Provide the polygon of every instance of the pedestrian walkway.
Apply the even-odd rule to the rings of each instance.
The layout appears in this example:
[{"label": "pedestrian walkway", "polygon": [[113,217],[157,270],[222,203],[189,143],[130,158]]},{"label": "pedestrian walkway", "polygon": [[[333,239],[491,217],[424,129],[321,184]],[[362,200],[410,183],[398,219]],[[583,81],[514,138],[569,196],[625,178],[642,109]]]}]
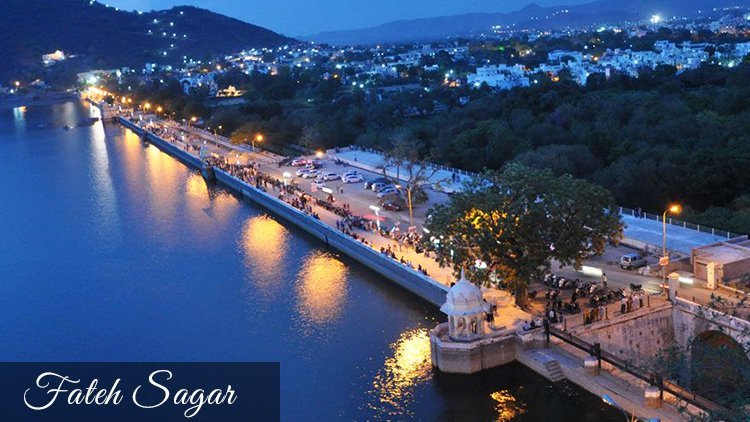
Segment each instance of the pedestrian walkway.
[{"label": "pedestrian walkway", "polygon": [[549,349],[536,349],[526,350],[520,353],[519,360],[546,377],[550,376],[549,372],[550,362],[556,362],[566,379],[600,397],[608,395],[621,407],[629,413],[641,418],[656,418],[662,421],[680,421],[686,417],[680,413],[674,403],[666,402],[658,409],[649,409],[644,406],[645,383],[629,375],[605,365],[599,375],[592,375],[587,373],[583,365],[584,353],[565,345],[562,341],[553,339]]}]

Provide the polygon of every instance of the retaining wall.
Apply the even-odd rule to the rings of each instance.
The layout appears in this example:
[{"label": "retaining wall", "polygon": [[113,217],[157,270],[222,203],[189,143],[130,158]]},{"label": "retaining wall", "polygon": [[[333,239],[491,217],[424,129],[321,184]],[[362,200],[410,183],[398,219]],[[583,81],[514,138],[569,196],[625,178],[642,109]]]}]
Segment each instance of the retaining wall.
[{"label": "retaining wall", "polygon": [[[348,256],[386,278],[394,282],[436,306],[440,306],[444,303],[448,288],[417,271],[406,266],[390,258],[295,208],[283,201],[241,180],[214,166],[214,173],[218,181],[271,212],[293,224],[333,248]],[[143,137],[163,151],[173,156],[192,168],[202,169],[203,165],[199,158],[194,156],[154,134],[146,131],[123,117],[118,117],[119,123]]]},{"label": "retaining wall", "polygon": [[118,116],[119,122],[124,126],[132,130],[136,133],[142,136],[145,136],[147,140],[163,151],[176,158],[185,164],[193,168],[202,169],[203,165],[199,158],[154,134],[147,131],[139,127],[130,121]]},{"label": "retaining wall", "polygon": [[416,271],[390,258],[318,220],[293,207],[281,200],[241,180],[218,168],[213,168],[218,181],[240,193],[245,197],[324,242],[328,246],[333,248],[343,253],[386,278],[393,281],[436,306],[441,306],[444,302],[448,288]]}]

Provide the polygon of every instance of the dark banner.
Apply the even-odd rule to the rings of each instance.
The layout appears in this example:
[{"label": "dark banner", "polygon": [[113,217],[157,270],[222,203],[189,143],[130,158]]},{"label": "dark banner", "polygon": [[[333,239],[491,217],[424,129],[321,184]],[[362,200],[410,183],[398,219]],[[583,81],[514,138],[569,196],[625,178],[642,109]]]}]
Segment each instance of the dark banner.
[{"label": "dark banner", "polygon": [[278,421],[280,417],[280,363],[0,363],[0,419],[8,421],[73,421],[96,420],[172,421]]}]

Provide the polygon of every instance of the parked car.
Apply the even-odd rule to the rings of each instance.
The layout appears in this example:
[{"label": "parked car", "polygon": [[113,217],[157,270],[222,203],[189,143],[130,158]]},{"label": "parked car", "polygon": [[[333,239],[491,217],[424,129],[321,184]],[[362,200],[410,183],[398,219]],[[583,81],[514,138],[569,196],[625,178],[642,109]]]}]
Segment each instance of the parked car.
[{"label": "parked car", "polygon": [[341,176],[341,180],[345,183],[357,183],[362,182],[364,181],[364,177],[360,174],[345,174]]},{"label": "parked car", "polygon": [[309,170],[301,175],[302,178],[309,179],[317,177],[318,173],[319,173],[317,170],[313,169],[309,169]]},{"label": "parked car", "polygon": [[305,167],[305,168],[298,169],[296,172],[296,175],[301,177],[304,174],[312,170],[310,169]]},{"label": "parked car", "polygon": [[369,182],[372,183],[379,183],[388,184],[392,184],[392,182],[391,180],[384,177],[379,177]]},{"label": "parked car", "polygon": [[353,175],[359,175],[359,173],[355,170],[349,170],[342,174],[342,176]]},{"label": "parked car", "polygon": [[377,198],[382,198],[389,195],[397,194],[400,192],[399,191],[396,187],[392,186],[386,186],[377,193]]},{"label": "parked car", "polygon": [[396,202],[392,201],[386,201],[382,204],[382,208],[386,210],[393,211],[400,211],[403,209],[402,205]]},{"label": "parked car", "polygon": [[635,269],[646,266],[648,261],[639,254],[635,253],[631,253],[622,256],[620,260],[620,264],[621,268],[626,269]]},{"label": "parked car", "polygon": [[318,174],[317,178],[324,181],[330,181],[339,179],[339,177],[336,173],[330,172],[324,172]]},{"label": "parked car", "polygon": [[304,158],[298,158],[294,159],[289,163],[293,166],[304,166],[310,164],[310,161]]},{"label": "parked car", "polygon": [[321,188],[326,187],[325,182],[326,181],[317,180],[317,179],[314,181],[310,183],[319,189],[323,189]]},{"label": "parked car", "polygon": [[387,182],[376,181],[371,183],[370,187],[372,191],[378,192],[384,188],[388,186],[393,186],[393,185]]}]

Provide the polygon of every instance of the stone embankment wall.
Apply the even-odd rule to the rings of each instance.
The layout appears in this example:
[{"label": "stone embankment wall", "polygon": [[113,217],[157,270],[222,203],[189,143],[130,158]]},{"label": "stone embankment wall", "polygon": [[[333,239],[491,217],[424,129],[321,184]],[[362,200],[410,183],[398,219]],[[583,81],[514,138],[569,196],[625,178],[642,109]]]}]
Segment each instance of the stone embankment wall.
[{"label": "stone embankment wall", "polygon": [[350,257],[388,279],[393,281],[432,304],[439,306],[445,302],[447,287],[392,259],[364,244],[344,234],[338,230],[308,215],[273,196],[249,184],[244,182],[217,168],[214,169],[217,180],[240,193],[245,197],[322,241],[328,246]]},{"label": "stone embankment wall", "polygon": [[[448,288],[417,271],[406,266],[390,258],[295,208],[281,200],[215,167],[216,180],[274,214],[322,241],[328,246],[350,257],[388,279],[393,281],[425,300],[437,306],[443,305]],[[163,151],[173,156],[191,167],[202,170],[203,166],[200,159],[152,133],[145,131],[125,118],[119,117],[120,123],[136,133]]]},{"label": "stone embankment wall", "polygon": [[646,363],[661,351],[675,344],[675,334],[671,304],[660,304],[660,305],[642,309],[625,315],[620,315],[575,330],[575,335],[592,344],[597,342],[601,344],[602,349],[624,360],[638,364]]}]

